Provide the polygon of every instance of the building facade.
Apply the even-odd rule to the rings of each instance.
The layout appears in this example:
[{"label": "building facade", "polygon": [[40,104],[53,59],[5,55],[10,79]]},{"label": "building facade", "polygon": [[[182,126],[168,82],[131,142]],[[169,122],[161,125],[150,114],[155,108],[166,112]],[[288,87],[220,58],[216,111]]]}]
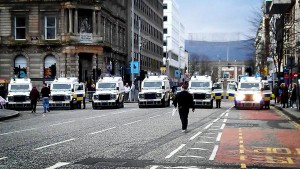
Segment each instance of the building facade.
[{"label": "building facade", "polygon": [[175,0],[164,0],[164,5],[163,3],[164,11],[164,53],[166,60],[166,64],[168,72],[167,73],[170,77],[175,78],[179,78],[180,74],[178,74],[178,70],[181,70],[181,75],[182,73],[183,74],[187,65],[188,64],[184,62],[187,60],[182,57],[184,57],[185,49],[185,28],[181,21],[179,10],[179,7]]},{"label": "building facade", "polygon": [[[129,37],[127,42],[128,46],[128,52],[127,67],[130,67],[130,63],[133,57],[133,62],[138,62],[139,70],[134,71],[134,77],[140,76],[141,81],[144,78],[145,74],[149,74],[153,73],[160,74],[160,67],[162,66],[163,56],[163,13],[162,0],[130,0],[126,2],[129,9],[127,14],[128,16],[128,35]],[[127,72],[127,77],[126,79],[130,80],[131,68]],[[132,27],[132,10],[133,12],[133,30]],[[132,38],[134,43],[133,50],[132,49]],[[133,2],[133,8],[131,7]],[[133,31],[133,37],[131,36]]]},{"label": "building facade", "polygon": [[96,0],[71,0],[67,1],[61,0],[14,0],[8,1],[0,0],[0,77],[9,78],[13,76],[24,77],[28,77],[32,79],[33,83],[39,84],[43,81],[47,82],[52,80],[56,77],[78,77],[81,82],[96,80],[102,73],[114,74],[119,75],[123,73],[121,68],[126,67],[127,57],[127,5],[126,0],[112,0],[108,1]]}]

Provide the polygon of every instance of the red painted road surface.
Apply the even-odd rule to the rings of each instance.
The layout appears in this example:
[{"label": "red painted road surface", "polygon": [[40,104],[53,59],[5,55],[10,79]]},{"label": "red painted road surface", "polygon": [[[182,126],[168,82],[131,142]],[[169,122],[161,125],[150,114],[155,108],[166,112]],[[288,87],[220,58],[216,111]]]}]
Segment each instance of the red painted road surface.
[{"label": "red painted road surface", "polygon": [[259,120],[268,121],[268,123],[280,124],[282,122],[291,127],[286,129],[268,127],[270,128],[263,128],[255,126],[253,127],[227,127],[224,129],[218,152],[217,151],[216,162],[221,164],[225,163],[235,165],[239,165],[243,168],[259,167],[292,168],[300,168],[300,130],[289,121],[271,110],[265,110],[261,111],[253,110],[243,110],[239,111],[242,122],[247,124],[247,120]]}]

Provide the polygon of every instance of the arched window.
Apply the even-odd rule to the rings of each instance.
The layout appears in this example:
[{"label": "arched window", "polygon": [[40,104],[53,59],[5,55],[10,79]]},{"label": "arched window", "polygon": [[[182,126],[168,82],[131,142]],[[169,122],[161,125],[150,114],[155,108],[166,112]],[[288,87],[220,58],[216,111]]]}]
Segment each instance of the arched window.
[{"label": "arched window", "polygon": [[56,74],[56,61],[55,56],[51,55],[49,55],[45,57],[44,66],[45,64],[44,71],[44,78],[55,78]]},{"label": "arched window", "polygon": [[14,75],[16,75],[20,78],[24,78],[26,76],[27,72],[27,61],[26,57],[22,55],[18,55],[15,59],[14,66]]}]

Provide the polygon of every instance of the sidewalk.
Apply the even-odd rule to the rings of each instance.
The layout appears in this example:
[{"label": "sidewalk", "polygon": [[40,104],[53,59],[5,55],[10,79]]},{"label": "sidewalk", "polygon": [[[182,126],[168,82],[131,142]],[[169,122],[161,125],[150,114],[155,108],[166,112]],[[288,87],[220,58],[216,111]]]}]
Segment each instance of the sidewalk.
[{"label": "sidewalk", "polygon": [[0,121],[6,120],[11,118],[18,117],[20,115],[18,111],[5,109],[0,109]]},{"label": "sidewalk", "polygon": [[286,115],[293,120],[298,121],[300,121],[300,111],[296,108],[283,108],[282,109],[281,104],[277,103],[276,105],[274,102],[270,104],[276,108],[276,109],[280,110]]}]

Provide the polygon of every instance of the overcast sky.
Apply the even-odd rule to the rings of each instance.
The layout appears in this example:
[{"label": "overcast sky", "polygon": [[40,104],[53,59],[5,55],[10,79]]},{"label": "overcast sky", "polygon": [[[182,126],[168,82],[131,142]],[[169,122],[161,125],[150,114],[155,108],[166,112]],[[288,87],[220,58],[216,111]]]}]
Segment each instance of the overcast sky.
[{"label": "overcast sky", "polygon": [[226,36],[236,38],[236,35],[241,39],[246,39],[244,35],[255,35],[255,32],[251,31],[252,27],[249,21],[251,18],[255,17],[255,12],[259,11],[262,4],[263,0],[175,0],[179,6],[180,13],[182,21],[185,27],[186,37],[191,40],[190,33],[194,33],[193,36],[198,36],[198,40],[201,37],[209,37],[213,35],[214,37],[219,36],[218,38],[222,39]]}]

